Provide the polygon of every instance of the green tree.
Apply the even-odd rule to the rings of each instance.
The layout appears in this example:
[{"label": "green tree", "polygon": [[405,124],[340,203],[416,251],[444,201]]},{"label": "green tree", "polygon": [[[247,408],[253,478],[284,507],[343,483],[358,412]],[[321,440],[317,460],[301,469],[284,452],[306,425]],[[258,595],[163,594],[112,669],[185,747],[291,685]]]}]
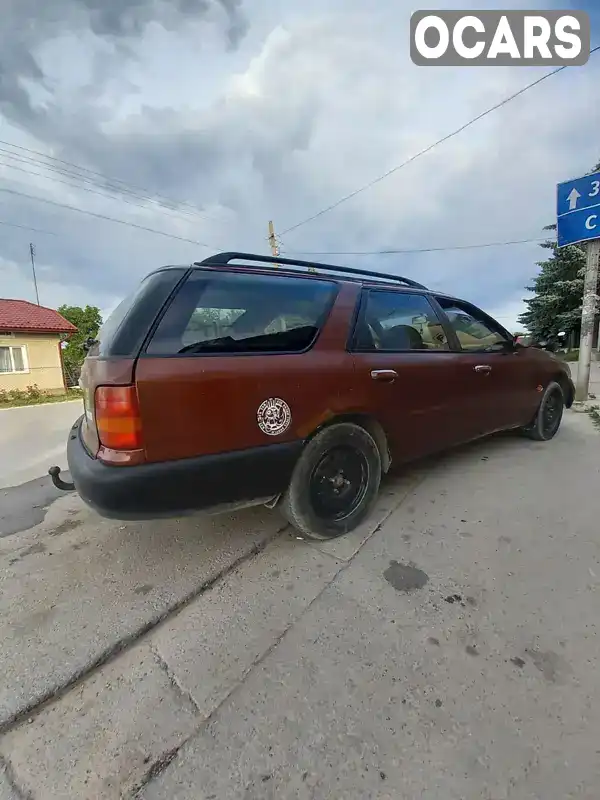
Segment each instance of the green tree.
[{"label": "green tree", "polygon": [[[527,327],[533,339],[546,339],[555,337],[560,331],[570,332],[579,329],[581,314],[585,265],[585,252],[579,245],[558,248],[555,240],[547,240],[540,245],[543,249],[551,251],[551,255],[545,260],[536,263],[540,270],[532,285],[525,288],[535,295],[526,301],[527,309],[519,318],[519,322]],[[546,226],[545,230],[556,230],[556,225]]]},{"label": "green tree", "polygon": [[[560,331],[571,332],[580,330],[586,256],[584,248],[578,245],[559,248],[555,239],[548,239],[540,245],[543,249],[551,251],[551,255],[545,260],[536,263],[541,272],[533,279],[533,285],[525,288],[534,294],[533,298],[524,300],[528,310],[519,317],[519,322],[527,327],[533,339],[546,339],[555,337]],[[549,225],[543,230],[556,231],[556,225]],[[600,171],[600,162],[590,172]]]},{"label": "green tree", "polygon": [[67,343],[63,351],[63,357],[65,369],[70,380],[75,380],[79,377],[80,369],[86,354],[83,346],[88,338],[96,338],[103,320],[99,308],[88,305],[84,308],[76,306],[63,305],[57,309],[62,316],[76,327],[77,331],[66,337]]}]

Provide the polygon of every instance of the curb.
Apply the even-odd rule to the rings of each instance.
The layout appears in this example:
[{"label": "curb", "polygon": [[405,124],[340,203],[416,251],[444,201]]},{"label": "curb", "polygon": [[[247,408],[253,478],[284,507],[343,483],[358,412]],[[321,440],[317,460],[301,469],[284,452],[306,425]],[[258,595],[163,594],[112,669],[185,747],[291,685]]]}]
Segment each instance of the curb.
[{"label": "curb", "polygon": [[39,403],[27,405],[19,406],[13,406],[4,408],[0,408],[0,412],[6,411],[10,411],[41,407],[52,406],[57,406],[66,405],[77,402],[82,403],[84,398],[76,398],[72,400],[68,400],[45,403]]}]

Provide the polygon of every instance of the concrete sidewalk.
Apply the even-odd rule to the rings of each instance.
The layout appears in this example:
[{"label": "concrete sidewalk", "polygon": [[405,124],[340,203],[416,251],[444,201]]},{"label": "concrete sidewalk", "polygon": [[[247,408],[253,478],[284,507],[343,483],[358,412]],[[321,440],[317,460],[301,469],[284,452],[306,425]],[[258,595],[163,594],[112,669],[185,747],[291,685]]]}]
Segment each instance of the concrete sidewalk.
[{"label": "concrete sidewalk", "polygon": [[285,532],[256,549],[177,612],[27,717],[5,727],[0,740],[0,797],[42,800],[141,798],[145,800],[330,800],[411,800],[422,797],[428,800],[597,800],[600,781],[600,685],[597,678],[600,661],[600,570],[598,540],[599,435],[586,414],[568,414],[557,438],[546,445],[506,435],[472,445],[388,481],[371,524],[335,542],[308,544]]}]

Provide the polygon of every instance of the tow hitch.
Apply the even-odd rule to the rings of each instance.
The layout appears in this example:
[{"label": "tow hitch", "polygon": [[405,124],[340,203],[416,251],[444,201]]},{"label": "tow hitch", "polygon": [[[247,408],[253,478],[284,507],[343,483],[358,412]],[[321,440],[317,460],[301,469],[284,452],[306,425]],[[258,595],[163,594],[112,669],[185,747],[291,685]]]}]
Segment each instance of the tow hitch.
[{"label": "tow hitch", "polygon": [[57,466],[52,466],[48,471],[53,483],[58,489],[68,491],[73,491],[75,487],[74,483],[70,482],[64,482],[60,477],[61,468]]}]

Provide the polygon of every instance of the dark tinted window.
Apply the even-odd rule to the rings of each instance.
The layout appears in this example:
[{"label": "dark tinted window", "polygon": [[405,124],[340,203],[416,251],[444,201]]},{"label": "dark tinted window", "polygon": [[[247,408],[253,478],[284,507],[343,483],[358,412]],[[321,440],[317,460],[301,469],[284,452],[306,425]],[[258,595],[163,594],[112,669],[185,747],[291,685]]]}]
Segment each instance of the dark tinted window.
[{"label": "dark tinted window", "polygon": [[119,304],[101,327],[97,337],[98,344],[90,351],[91,355],[110,356],[136,356],[150,328],[174,287],[184,274],[185,269],[167,269],[149,275]]},{"label": "dark tinted window", "polygon": [[460,345],[463,350],[476,351],[491,351],[505,348],[511,340],[500,326],[477,309],[469,305],[445,298],[437,298],[449,319],[451,325],[456,333]]},{"label": "dark tinted window", "polygon": [[379,350],[396,351],[419,350],[449,350],[445,331],[431,304],[425,296],[411,293],[378,291],[369,291],[360,314],[354,341],[355,350]]},{"label": "dark tinted window", "polygon": [[267,353],[303,351],[312,344],[325,319],[336,289],[336,284],[324,281],[278,276],[226,273],[219,275],[206,271],[199,270],[192,273],[180,289],[166,313],[147,349],[148,354]]}]

